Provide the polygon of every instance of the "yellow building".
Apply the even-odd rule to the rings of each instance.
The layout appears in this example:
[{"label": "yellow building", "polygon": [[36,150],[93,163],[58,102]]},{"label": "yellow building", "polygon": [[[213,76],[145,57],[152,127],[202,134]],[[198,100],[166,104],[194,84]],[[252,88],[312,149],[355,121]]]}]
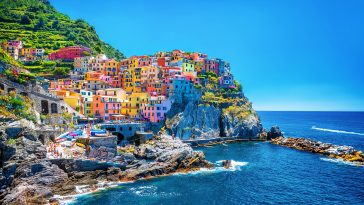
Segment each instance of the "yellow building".
[{"label": "yellow building", "polygon": [[61,90],[60,91],[56,91],[56,95],[63,99],[63,101],[69,105],[71,107],[76,110],[80,110],[82,102],[82,95],[79,93],[71,91]]},{"label": "yellow building", "polygon": [[196,72],[200,73],[202,69],[203,65],[203,61],[199,60],[200,61],[194,61],[194,68]]},{"label": "yellow building", "polygon": [[31,54],[31,48],[22,48],[21,51],[20,55],[23,56],[30,56]]},{"label": "yellow building", "polygon": [[127,69],[123,71],[122,76],[122,87],[127,93],[131,93],[133,89],[133,79],[132,74],[129,69]]},{"label": "yellow building", "polygon": [[125,70],[124,69],[122,76],[122,88],[128,93],[137,92],[141,92],[141,78],[142,68],[130,68]]},{"label": "yellow building", "polygon": [[118,63],[116,60],[112,59],[106,61],[104,71],[103,69],[103,74],[111,76],[113,76],[117,75],[117,71]]},{"label": "yellow building", "polygon": [[135,56],[129,58],[129,63],[128,61],[129,65],[129,68],[132,68],[130,69],[138,67],[139,61],[137,57]]},{"label": "yellow building", "polygon": [[150,95],[147,93],[133,93],[127,96],[127,100],[124,100],[122,103],[121,113],[124,115],[126,115],[132,118],[137,118],[141,117],[141,108],[143,103],[148,103],[150,98]]},{"label": "yellow building", "polygon": [[193,73],[195,71],[194,64],[185,62],[185,63],[182,64],[182,72],[185,73]]}]

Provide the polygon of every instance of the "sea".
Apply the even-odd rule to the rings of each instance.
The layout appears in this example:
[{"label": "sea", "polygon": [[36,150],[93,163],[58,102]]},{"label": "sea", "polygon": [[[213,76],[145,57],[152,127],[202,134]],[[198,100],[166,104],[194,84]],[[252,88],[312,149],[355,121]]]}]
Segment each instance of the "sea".
[{"label": "sea", "polygon": [[[208,160],[216,164],[217,168],[210,170],[204,169],[200,171],[187,174],[177,174],[170,176],[138,181],[133,183],[121,184],[116,187],[77,197],[71,204],[128,204],[132,205],[167,204],[183,204],[187,205],[196,204],[206,204],[210,205],[221,204],[338,204],[364,204],[364,167],[319,155],[270,144],[266,142],[244,142],[197,149],[204,152]],[[357,149],[364,150],[364,112],[265,112],[259,112],[264,127],[268,129],[273,125],[278,125],[286,136],[310,138],[339,145],[350,145]],[[233,167],[228,170],[221,168],[221,160],[232,159]]]}]

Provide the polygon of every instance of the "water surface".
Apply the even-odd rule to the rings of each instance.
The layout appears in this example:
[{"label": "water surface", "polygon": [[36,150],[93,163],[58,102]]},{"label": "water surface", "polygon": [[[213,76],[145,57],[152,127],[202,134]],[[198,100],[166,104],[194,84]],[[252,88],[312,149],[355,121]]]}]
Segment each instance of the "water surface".
[{"label": "water surface", "polygon": [[[364,204],[364,167],[359,167],[335,161],[328,161],[325,157],[318,155],[265,143],[248,142],[246,143],[239,143],[200,149],[205,152],[207,159],[213,162],[225,159],[230,159],[241,165],[232,170],[225,171],[218,169],[211,171],[203,171],[191,174],[183,174],[140,181],[84,196],[78,198],[74,204]],[[359,134],[364,132],[364,113],[281,112],[259,112],[265,128],[277,123],[287,135],[312,138],[331,143],[352,145],[356,148],[364,149],[364,136]],[[346,132],[360,133],[355,134]]]}]

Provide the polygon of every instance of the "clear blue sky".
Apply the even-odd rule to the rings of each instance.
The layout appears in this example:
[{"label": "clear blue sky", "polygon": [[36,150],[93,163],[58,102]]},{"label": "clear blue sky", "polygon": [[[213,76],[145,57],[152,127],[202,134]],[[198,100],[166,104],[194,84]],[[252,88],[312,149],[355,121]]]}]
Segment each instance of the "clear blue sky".
[{"label": "clear blue sky", "polygon": [[207,0],[161,1],[153,0],[135,1],[109,0],[105,1],[95,0],[51,0],[52,4],[59,10],[74,19],[82,18],[95,27],[101,39],[111,44],[128,56],[153,53],[160,50],[182,49],[186,51],[199,51],[207,53],[211,57],[220,57],[227,60],[231,63],[233,74],[243,84],[245,93],[253,103],[254,108],[258,110],[319,110],[364,111],[364,1],[358,0],[289,0],[283,1],[259,0],[215,1]]}]

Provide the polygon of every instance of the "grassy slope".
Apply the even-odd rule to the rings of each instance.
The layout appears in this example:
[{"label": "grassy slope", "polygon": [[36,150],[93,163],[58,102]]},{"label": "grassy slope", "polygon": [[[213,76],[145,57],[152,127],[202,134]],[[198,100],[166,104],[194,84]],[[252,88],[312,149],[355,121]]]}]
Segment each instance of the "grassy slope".
[{"label": "grassy slope", "polygon": [[25,41],[25,46],[30,47],[45,48],[48,53],[58,49],[62,47],[76,45],[84,45],[91,48],[96,53],[104,53],[109,57],[120,59],[124,58],[123,54],[106,43],[100,40],[93,27],[84,21],[82,20],[72,20],[66,15],[57,12],[53,6],[46,0],[0,0],[0,41],[12,39],[17,39]]}]

